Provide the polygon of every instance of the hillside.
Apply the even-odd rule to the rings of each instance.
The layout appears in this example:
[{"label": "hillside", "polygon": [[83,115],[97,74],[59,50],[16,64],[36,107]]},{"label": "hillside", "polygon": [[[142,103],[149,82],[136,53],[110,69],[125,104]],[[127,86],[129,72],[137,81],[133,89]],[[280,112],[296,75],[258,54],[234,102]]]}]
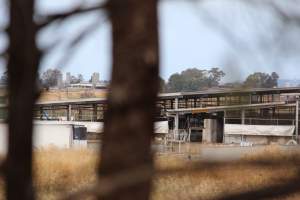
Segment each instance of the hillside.
[{"label": "hillside", "polygon": [[62,90],[57,89],[53,89],[48,91],[43,92],[39,100],[39,101],[43,102],[48,101],[65,100],[70,99],[92,98],[101,98],[106,97],[107,92],[105,91],[107,90],[95,89],[60,89]]}]

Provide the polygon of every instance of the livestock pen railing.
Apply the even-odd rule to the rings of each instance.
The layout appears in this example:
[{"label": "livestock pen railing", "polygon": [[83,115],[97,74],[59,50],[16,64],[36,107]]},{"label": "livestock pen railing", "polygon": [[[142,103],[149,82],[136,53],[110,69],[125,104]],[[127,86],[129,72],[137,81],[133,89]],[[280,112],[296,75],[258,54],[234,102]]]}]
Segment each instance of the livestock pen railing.
[{"label": "livestock pen railing", "polygon": [[169,130],[169,132],[165,135],[164,140],[164,144],[163,151],[165,152],[171,149],[172,152],[176,151],[177,148],[178,152],[176,153],[181,153],[182,148],[181,148],[183,143],[188,142],[190,139],[190,134],[184,129],[179,129],[177,130]]}]

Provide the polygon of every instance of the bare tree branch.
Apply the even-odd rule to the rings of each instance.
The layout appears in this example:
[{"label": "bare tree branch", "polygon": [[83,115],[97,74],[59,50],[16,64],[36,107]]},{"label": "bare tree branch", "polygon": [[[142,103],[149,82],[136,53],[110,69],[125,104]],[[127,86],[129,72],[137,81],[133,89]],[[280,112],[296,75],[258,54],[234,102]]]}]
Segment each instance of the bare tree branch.
[{"label": "bare tree branch", "polygon": [[49,15],[43,16],[39,16],[36,18],[41,19],[41,22],[37,23],[38,25],[37,24],[38,29],[44,28],[46,26],[56,21],[61,21],[67,18],[71,17],[75,15],[82,14],[86,13],[103,9],[105,9],[107,5],[105,4],[107,3],[102,3],[90,7],[84,8],[83,8],[80,6],[66,12]]},{"label": "bare tree branch", "polygon": [[6,162],[5,178],[6,188],[6,199],[13,200],[21,199],[26,200],[34,200],[35,196],[32,173],[32,163],[33,155],[32,148],[33,138],[32,134],[33,128],[33,110],[36,99],[37,91],[36,79],[40,62],[40,53],[36,44],[36,26],[33,19],[35,3],[35,0],[10,0],[10,20],[8,32],[9,40],[8,62],[7,66],[8,74],[8,98],[9,102],[8,107],[8,150]]},{"label": "bare tree branch", "polygon": [[[196,10],[196,12],[210,28],[217,30],[222,36],[226,38],[227,41],[231,44],[237,49],[241,49],[246,52],[252,55],[255,55],[249,45],[245,43],[243,39],[234,35],[230,27],[227,26],[214,17],[212,14],[207,11],[203,9],[200,9],[199,11],[199,7],[192,7],[198,10]],[[193,1],[197,2],[199,1],[195,0]]]},{"label": "bare tree branch", "polygon": [[[113,61],[112,78],[108,98],[107,109],[104,120],[105,126],[104,125],[103,145],[101,145],[101,162],[99,163],[98,174],[100,178],[104,176],[112,176],[123,170],[135,169],[136,166],[148,165],[149,167],[153,167],[153,160],[151,146],[151,142],[153,135],[153,126],[155,118],[156,108],[155,104],[159,87],[159,60],[158,15],[157,11],[158,5],[158,0],[109,0],[108,10],[112,28],[112,55]],[[152,177],[148,177],[141,182],[116,190],[112,193],[106,196],[99,196],[99,199],[107,200],[118,199],[126,200],[137,199],[149,199],[151,190]]]},{"label": "bare tree branch", "polygon": [[262,199],[279,198],[288,195],[299,193],[300,187],[300,183],[299,185],[300,179],[300,174],[299,171],[297,176],[283,183],[281,182],[278,183],[270,186],[261,187],[261,188],[249,191],[236,194],[229,195],[218,199],[219,200],[257,200]]},{"label": "bare tree branch", "polygon": [[0,177],[3,176],[4,176],[5,172],[5,163],[7,162],[3,161],[1,162],[0,163]]},{"label": "bare tree branch", "polygon": [[[64,54],[58,62],[58,65],[57,65],[59,68],[60,69],[67,65],[67,64],[73,56],[79,44],[84,40],[91,34],[99,28],[101,27],[101,24],[103,24],[107,21],[107,17],[103,17],[101,18],[96,20],[89,25],[76,35],[69,43],[66,48],[66,50]],[[54,44],[48,47],[45,52],[49,51],[54,48],[58,43]]]},{"label": "bare tree branch", "polygon": [[281,20],[286,23],[290,23],[289,24],[293,23],[297,25],[300,25],[300,15],[291,14],[285,11],[284,10],[283,8],[278,5],[279,4],[273,1],[259,1],[259,3],[266,4],[264,5],[272,9],[275,15],[278,15]]}]

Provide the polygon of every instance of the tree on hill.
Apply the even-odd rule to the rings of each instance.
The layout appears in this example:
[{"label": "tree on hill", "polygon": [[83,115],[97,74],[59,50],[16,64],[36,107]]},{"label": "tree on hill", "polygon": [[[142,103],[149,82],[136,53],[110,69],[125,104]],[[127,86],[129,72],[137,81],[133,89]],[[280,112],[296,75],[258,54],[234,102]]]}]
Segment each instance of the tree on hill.
[{"label": "tree on hill", "polygon": [[169,79],[166,87],[168,92],[192,91],[196,91],[201,89],[213,87],[218,86],[220,81],[225,75],[223,71],[218,68],[213,68],[210,70],[200,70],[196,68],[189,68],[189,69],[182,71],[179,75],[179,73],[172,74]]},{"label": "tree on hill", "polygon": [[218,68],[212,68],[212,69],[208,71],[208,87],[211,87],[218,86],[220,81],[221,81],[221,80],[225,75],[225,73],[221,70]]},{"label": "tree on hill", "polygon": [[161,77],[159,77],[159,81],[160,85],[159,92],[166,92],[166,84],[165,80]]},{"label": "tree on hill", "polygon": [[244,87],[259,88],[270,88],[277,87],[278,83],[279,76],[276,72],[272,72],[271,75],[270,75],[266,73],[259,72],[255,72],[247,77],[244,83]]},{"label": "tree on hill", "polygon": [[62,76],[62,74],[60,70],[56,69],[49,69],[43,73],[41,79],[42,79],[42,83],[43,87],[47,88],[57,86],[58,82],[58,81]]}]

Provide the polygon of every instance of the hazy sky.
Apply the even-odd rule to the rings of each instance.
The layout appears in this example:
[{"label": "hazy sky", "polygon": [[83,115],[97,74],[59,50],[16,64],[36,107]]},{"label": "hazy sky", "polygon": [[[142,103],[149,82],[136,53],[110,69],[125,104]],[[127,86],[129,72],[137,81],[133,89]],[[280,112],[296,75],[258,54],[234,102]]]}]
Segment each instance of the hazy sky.
[{"label": "hazy sky", "polygon": [[[225,81],[231,81],[240,80],[250,73],[257,71],[269,72],[278,71],[282,78],[297,79],[300,74],[297,65],[297,59],[291,59],[278,63],[276,59],[266,57],[264,51],[269,51],[269,49],[257,50],[253,44],[258,34],[255,33],[256,29],[260,29],[264,31],[268,30],[268,22],[272,23],[271,17],[266,14],[256,16],[257,12],[247,8],[234,1],[225,1],[215,0],[202,4],[166,1],[160,3],[159,10],[161,76],[166,80],[172,73],[179,72],[190,67],[196,67],[202,69],[208,69],[212,67],[219,67],[224,70],[227,75]],[[57,48],[48,54],[42,63],[42,69],[59,67],[65,72],[70,72],[74,74],[82,73],[87,80],[93,72],[98,71],[101,79],[109,79],[110,75],[111,61],[110,53],[111,49],[110,26],[108,22],[101,23],[97,24],[97,28],[75,50],[71,60],[66,65],[58,66],[62,56],[68,54],[63,41],[67,41],[90,24],[97,20],[101,22],[104,17],[97,13],[92,13],[84,17],[77,17],[66,21],[61,27],[57,26],[53,26],[44,31],[39,37],[38,41],[41,46],[47,45],[55,41],[59,44]],[[58,12],[76,5],[83,0],[39,0],[37,7],[42,13],[51,12]],[[5,42],[4,37],[0,35],[0,49],[4,46]],[[229,26],[229,31],[223,32],[218,23],[225,25],[225,29]],[[209,20],[217,18],[217,23]],[[208,19],[205,13],[208,13]],[[257,20],[261,18],[265,19]]]}]

